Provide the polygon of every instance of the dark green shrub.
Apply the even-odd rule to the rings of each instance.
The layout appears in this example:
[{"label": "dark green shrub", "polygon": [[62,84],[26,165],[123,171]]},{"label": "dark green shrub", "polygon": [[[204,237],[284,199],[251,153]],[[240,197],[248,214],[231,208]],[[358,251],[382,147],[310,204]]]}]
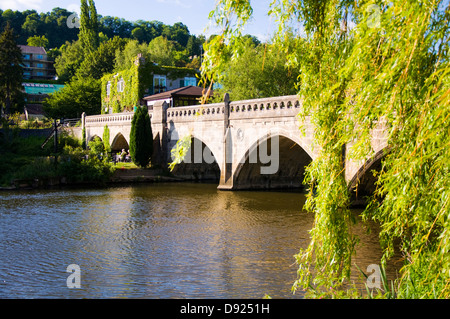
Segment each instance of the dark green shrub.
[{"label": "dark green shrub", "polygon": [[131,130],[130,135],[130,154],[133,161],[137,166],[144,168],[148,166],[153,152],[153,137],[150,119],[147,107],[137,107],[135,113],[133,117]]}]

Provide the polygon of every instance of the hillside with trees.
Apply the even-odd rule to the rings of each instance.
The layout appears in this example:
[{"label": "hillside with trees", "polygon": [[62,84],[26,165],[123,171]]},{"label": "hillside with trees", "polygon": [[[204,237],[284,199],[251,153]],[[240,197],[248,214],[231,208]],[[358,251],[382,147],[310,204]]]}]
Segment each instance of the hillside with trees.
[{"label": "hillside with trees", "polygon": [[[123,39],[135,40],[140,44],[148,44],[157,55],[166,50],[170,50],[168,57],[160,57],[161,61],[168,65],[185,66],[193,61],[188,57],[201,56],[201,46],[205,41],[205,36],[191,34],[187,26],[180,22],[171,25],[167,25],[159,21],[129,21],[118,17],[104,16],[97,14],[95,25],[90,26],[94,33],[99,34],[98,42],[105,42],[116,37]],[[78,45],[78,38],[82,28],[68,27],[67,20],[73,13],[65,9],[57,7],[50,12],[40,13],[34,10],[16,11],[9,9],[4,11],[0,9],[0,34],[9,22],[17,37],[17,44],[23,45],[42,46],[46,48],[55,59],[59,56],[68,54],[60,60],[60,69],[64,69],[63,79],[67,80],[73,76],[73,72],[66,77],[65,69],[77,66],[77,60],[72,57],[79,56]],[[70,65],[66,66],[66,59]],[[199,67],[199,62],[194,66]]]}]

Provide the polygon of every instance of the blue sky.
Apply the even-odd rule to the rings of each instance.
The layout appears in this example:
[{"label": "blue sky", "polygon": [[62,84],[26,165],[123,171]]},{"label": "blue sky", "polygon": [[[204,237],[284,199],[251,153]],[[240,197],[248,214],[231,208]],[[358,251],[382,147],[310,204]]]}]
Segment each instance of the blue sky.
[{"label": "blue sky", "polygon": [[[214,32],[204,31],[208,24],[208,13],[214,9],[216,0],[94,0],[98,13],[104,16],[115,16],[126,19],[130,21],[143,20],[151,21],[156,20],[160,21],[166,24],[172,25],[177,22],[181,22],[188,26],[191,34],[210,34]],[[70,11],[79,10],[80,0],[0,0],[0,9],[4,10],[9,9],[23,11],[29,9],[33,9],[39,12],[49,12],[55,7],[59,7],[69,9]],[[262,40],[268,38],[273,31],[273,27],[266,13],[271,0],[253,0],[252,4],[254,11],[254,16],[252,21],[244,32],[256,36]]]}]

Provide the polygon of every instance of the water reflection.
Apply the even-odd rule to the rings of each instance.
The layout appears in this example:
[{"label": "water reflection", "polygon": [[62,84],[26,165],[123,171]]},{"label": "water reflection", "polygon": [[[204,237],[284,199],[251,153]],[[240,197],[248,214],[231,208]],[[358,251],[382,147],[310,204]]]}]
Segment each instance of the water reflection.
[{"label": "water reflection", "polygon": [[[114,297],[153,298],[262,298],[266,293],[276,298],[302,298],[301,293],[293,296],[290,289],[297,275],[293,255],[308,244],[313,215],[300,211],[306,197],[300,193],[272,192],[218,192],[215,185],[201,184],[159,184],[147,186],[123,187],[95,190],[35,191],[16,193],[0,193],[0,251],[0,298],[18,298],[56,297],[61,298],[110,298]],[[369,263],[377,263],[381,255],[376,234],[363,237],[363,244],[357,254],[357,261],[363,270]],[[67,289],[65,268],[70,264],[79,264],[82,270],[81,289]]]}]

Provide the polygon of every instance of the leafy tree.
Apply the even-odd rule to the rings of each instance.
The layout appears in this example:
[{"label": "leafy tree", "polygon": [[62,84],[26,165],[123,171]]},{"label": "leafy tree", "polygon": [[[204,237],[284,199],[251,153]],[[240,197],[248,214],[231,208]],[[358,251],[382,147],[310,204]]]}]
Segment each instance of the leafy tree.
[{"label": "leafy tree", "polygon": [[75,79],[60,90],[52,94],[44,101],[43,106],[46,116],[50,118],[80,118],[82,113],[84,112],[88,115],[93,115],[100,114],[101,98],[101,86],[100,81],[90,78],[83,79]]},{"label": "leafy tree", "polygon": [[[342,0],[318,1],[314,0],[290,1],[281,0],[271,2],[269,14],[277,19],[278,29],[273,42],[287,55],[286,64],[298,68],[300,74],[298,94],[302,99],[301,120],[308,116],[315,127],[314,142],[321,154],[308,167],[305,182],[311,188],[305,207],[316,215],[310,244],[297,255],[298,277],[293,289],[306,289],[311,296],[344,296],[345,284],[349,283],[352,261],[358,239],[352,232],[353,217],[349,209],[350,195],[344,174],[343,148],[349,145],[353,146],[345,152],[347,159],[358,161],[374,156],[370,143],[372,131],[377,123],[385,123],[389,149],[382,162],[382,169],[377,174],[377,189],[370,199],[370,204],[362,214],[363,219],[373,219],[381,225],[380,240],[384,253],[381,264],[392,258],[395,246],[399,248],[404,258],[404,267],[390,289],[378,295],[387,298],[448,298],[450,294],[450,236],[448,218],[450,210],[450,154],[449,150],[450,138],[450,126],[447,115],[450,108],[450,93],[449,28],[450,6],[447,1],[393,1],[389,2]],[[230,60],[242,53],[244,47],[239,39],[253,12],[250,1],[219,0],[210,17],[224,31],[208,43],[202,70],[205,79],[220,81]],[[288,32],[304,36],[304,40],[299,54],[290,52],[285,39]]]},{"label": "leafy tree", "polygon": [[115,59],[115,71],[117,72],[129,69],[136,58],[138,54],[142,54],[147,62],[151,60],[151,58],[148,45],[145,43],[141,44],[136,40],[128,40],[122,51],[117,49]]},{"label": "leafy tree", "polygon": [[2,110],[7,117],[10,113],[13,101],[19,95],[22,89],[22,77],[23,73],[22,64],[22,53],[15,40],[14,32],[8,23],[4,31],[0,36],[0,101],[2,108]]},{"label": "leafy tree", "polygon": [[82,79],[85,78],[101,79],[101,77],[105,74],[113,72],[115,65],[115,58],[117,50],[122,50],[125,45],[126,41],[118,37],[114,37],[114,38],[107,41],[101,43],[97,50],[91,53],[88,53],[86,57],[80,66],[76,74],[77,77]]},{"label": "leafy tree", "polygon": [[130,154],[133,161],[136,165],[143,168],[147,167],[150,162],[151,157],[153,152],[153,137],[150,119],[147,107],[137,107],[137,108],[132,120],[132,125],[130,135]]},{"label": "leafy tree", "polygon": [[190,36],[189,31],[187,26],[180,22],[176,22],[173,26],[166,25],[163,30],[162,35],[170,40],[174,41],[181,45],[182,47],[186,47],[187,44]]},{"label": "leafy tree", "polygon": [[78,40],[71,43],[67,42],[61,46],[60,50],[61,54],[55,60],[54,66],[56,70],[58,76],[60,80],[65,81],[70,81],[74,77],[81,65],[84,59],[84,52],[81,45],[81,42]]},{"label": "leafy tree", "polygon": [[36,36],[38,35],[30,37],[29,37],[27,41],[27,45],[31,46],[42,47],[47,48],[48,46],[49,41],[48,40],[44,35],[40,36]]},{"label": "leafy tree", "polygon": [[154,62],[162,66],[174,66],[175,64],[174,53],[175,45],[169,40],[166,37],[160,36],[151,41],[148,46],[149,52]]},{"label": "leafy tree", "polygon": [[90,149],[90,153],[95,156],[101,156],[105,151],[105,146],[101,139],[99,138],[94,138],[93,140],[88,143],[89,149]]},{"label": "leafy tree", "polygon": [[26,19],[23,25],[22,24],[22,28],[26,34],[30,35],[34,35],[37,34],[40,23],[40,18],[37,12],[35,11],[34,11],[30,14],[26,14]]},{"label": "leafy tree", "polygon": [[198,56],[198,57],[202,55],[204,50],[203,49],[203,45],[205,41],[205,37],[202,35],[199,36],[191,35],[188,40],[187,45],[186,43],[186,48],[188,51],[189,56]]},{"label": "leafy tree", "polygon": [[104,127],[103,135],[103,139],[104,149],[106,153],[110,153],[111,152],[110,137],[110,131],[108,126],[106,124]]},{"label": "leafy tree", "polygon": [[81,43],[82,48],[86,55],[95,52],[99,45],[99,37],[98,16],[96,11],[95,4],[93,0],[89,0],[89,5],[86,0],[81,0],[81,4],[80,11],[81,9],[80,26],[79,39]]},{"label": "leafy tree", "polygon": [[[265,45],[257,44],[251,36],[244,39],[244,50],[238,57],[230,61],[221,81],[221,88],[217,90],[216,99],[222,100],[224,93],[229,93],[232,100],[241,100],[286,95],[295,95],[297,91],[296,85],[299,74],[298,69],[290,68],[286,67],[285,63],[286,59],[286,54],[278,50],[275,46],[268,44]],[[291,42],[299,42],[302,40],[292,38]]]},{"label": "leafy tree", "polygon": [[139,27],[135,27],[132,31],[131,33],[133,38],[141,42],[145,39],[145,32],[143,28]]}]

